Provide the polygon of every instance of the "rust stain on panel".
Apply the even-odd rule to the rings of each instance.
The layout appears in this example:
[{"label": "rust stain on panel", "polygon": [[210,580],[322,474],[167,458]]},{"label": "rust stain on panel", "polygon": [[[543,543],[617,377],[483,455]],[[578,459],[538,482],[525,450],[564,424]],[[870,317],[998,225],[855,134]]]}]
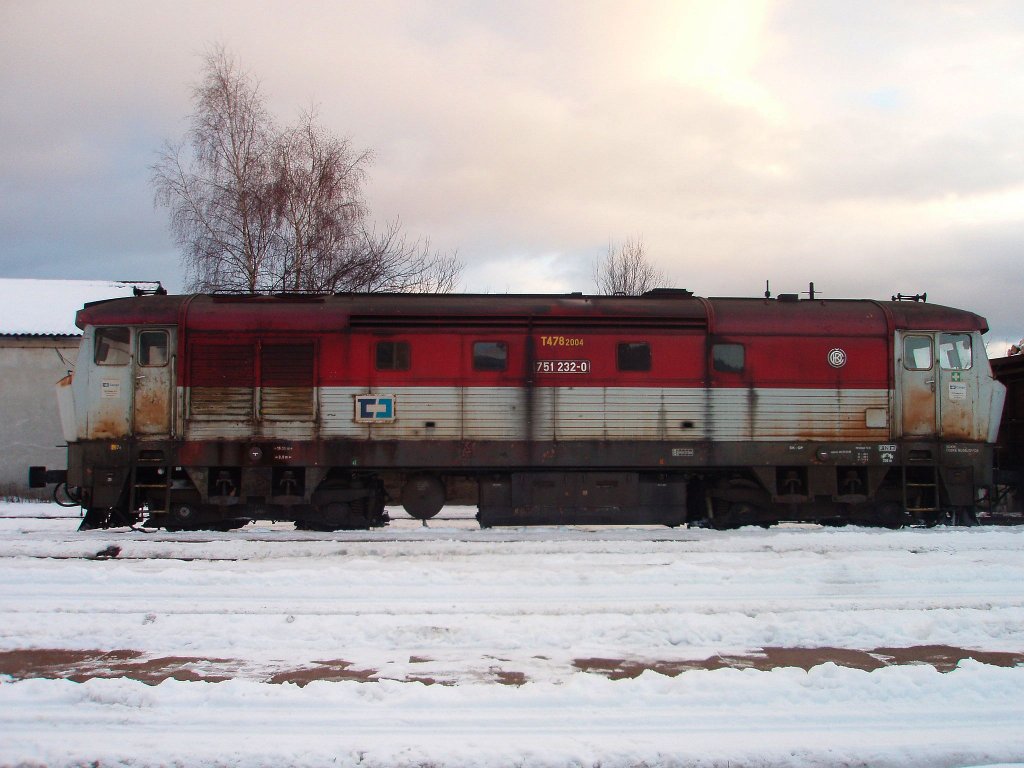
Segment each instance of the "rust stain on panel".
[{"label": "rust stain on panel", "polygon": [[159,393],[148,391],[141,391],[136,394],[135,411],[137,425],[142,426],[157,427],[166,426],[169,422],[168,402],[166,398]]},{"label": "rust stain on panel", "polygon": [[261,393],[261,408],[262,416],[266,418],[279,418],[312,419],[314,414],[314,389],[307,387],[263,387]]},{"label": "rust stain on panel", "polygon": [[192,387],[190,393],[190,414],[192,418],[246,420],[251,418],[253,406],[253,389],[246,387]]},{"label": "rust stain on panel", "polygon": [[112,418],[100,418],[90,421],[88,438],[92,439],[115,438],[125,437],[127,433],[123,419],[119,416]]},{"label": "rust stain on panel", "polygon": [[922,391],[909,387],[904,387],[902,408],[903,414],[903,433],[909,435],[927,435],[935,432],[935,394],[929,391]]}]

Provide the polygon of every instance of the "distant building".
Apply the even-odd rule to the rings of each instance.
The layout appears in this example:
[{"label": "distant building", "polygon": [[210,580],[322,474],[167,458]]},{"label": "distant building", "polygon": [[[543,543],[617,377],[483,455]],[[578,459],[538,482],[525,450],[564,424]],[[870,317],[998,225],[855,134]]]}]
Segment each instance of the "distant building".
[{"label": "distant building", "polygon": [[0,497],[41,498],[49,492],[28,489],[28,467],[42,464],[50,468],[66,468],[66,457],[55,395],[55,384],[74,368],[82,332],[75,325],[75,314],[87,302],[133,295],[136,289],[151,291],[160,284],[149,282],[21,279],[0,279]]}]

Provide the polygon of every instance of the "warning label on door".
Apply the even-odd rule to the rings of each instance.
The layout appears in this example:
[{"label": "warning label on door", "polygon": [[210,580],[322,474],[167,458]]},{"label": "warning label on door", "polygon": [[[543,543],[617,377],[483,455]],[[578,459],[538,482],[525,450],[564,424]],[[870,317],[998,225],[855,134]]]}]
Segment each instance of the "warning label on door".
[{"label": "warning label on door", "polygon": [[949,382],[948,385],[949,399],[952,401],[964,401],[967,397],[967,386],[965,383],[957,382]]}]

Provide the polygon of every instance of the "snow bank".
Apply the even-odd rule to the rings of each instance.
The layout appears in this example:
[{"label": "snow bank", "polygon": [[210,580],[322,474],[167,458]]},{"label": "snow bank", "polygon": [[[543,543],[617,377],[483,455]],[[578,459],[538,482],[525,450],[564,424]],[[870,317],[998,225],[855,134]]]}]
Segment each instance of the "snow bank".
[{"label": "snow bank", "polygon": [[[449,521],[427,529],[402,522],[392,531],[319,535],[255,526],[235,533],[174,535],[122,531],[76,533],[77,519],[40,519],[36,515],[0,520],[0,651],[123,649],[142,661],[195,656],[199,665],[221,659],[233,678],[224,683],[167,681],[152,686],[130,679],[0,679],[0,765],[148,765],[577,766],[964,766],[1024,762],[1024,669],[962,661],[948,674],[924,664],[885,667],[868,672],[827,663],[810,668],[691,670],[672,677],[649,671],[662,663],[776,647],[874,650],[940,644],[998,652],[1024,653],[1024,528],[904,530],[781,528],[765,531],[547,529],[479,531]],[[273,673],[331,660],[365,672],[366,682],[267,683]],[[639,677],[614,680],[579,663],[589,658],[635,663]],[[112,544],[121,548],[114,560],[87,559]]]},{"label": "snow bank", "polygon": [[1018,726],[1023,715],[1024,668],[1001,670],[967,661],[949,675],[927,667],[888,668],[869,673],[826,665],[809,670],[689,672],[674,679],[647,672],[638,679],[617,681],[579,674],[561,684],[427,686],[416,683],[312,683],[304,688],[247,682],[185,683],[170,680],[152,687],[128,680],[93,680],[82,684],[36,679],[0,685],[0,720],[5,736],[4,760],[56,766],[84,759],[125,765],[214,764],[227,766],[300,765],[379,766],[581,766],[690,765],[799,766],[848,765],[950,766],[1012,761],[1024,754],[1024,734]]}]

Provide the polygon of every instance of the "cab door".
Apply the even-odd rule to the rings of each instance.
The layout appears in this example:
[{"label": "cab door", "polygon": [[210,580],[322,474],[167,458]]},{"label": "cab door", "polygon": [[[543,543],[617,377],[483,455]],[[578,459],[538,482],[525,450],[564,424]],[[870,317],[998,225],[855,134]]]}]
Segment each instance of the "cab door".
[{"label": "cab door", "polygon": [[126,326],[102,326],[86,329],[82,347],[82,360],[88,360],[92,364],[84,366],[88,374],[86,391],[76,393],[76,400],[80,395],[86,404],[86,439],[122,439],[130,435],[133,386],[133,374],[132,329]]},{"label": "cab door", "polygon": [[899,383],[898,388],[901,434],[905,437],[934,437],[937,433],[938,420],[937,375],[934,347],[934,334],[923,332],[897,333],[896,377]]},{"label": "cab door", "polygon": [[979,401],[982,390],[982,373],[988,366],[975,364],[974,355],[975,341],[979,347],[981,339],[970,333],[939,333],[937,337],[937,383],[940,419],[940,434],[946,440],[985,440],[987,433],[988,408],[980,405]]},{"label": "cab door", "polygon": [[897,377],[900,401],[899,406],[902,435],[906,437],[941,437],[947,440],[985,440],[989,409],[978,402],[983,390],[982,376],[987,373],[987,366],[974,364],[975,348],[980,346],[980,338],[974,333],[949,332],[931,333],[913,331],[898,335]]},{"label": "cab door", "polygon": [[135,436],[158,438],[171,436],[173,394],[174,390],[175,335],[172,329],[160,328],[137,328],[135,343],[132,419],[132,431]]}]

